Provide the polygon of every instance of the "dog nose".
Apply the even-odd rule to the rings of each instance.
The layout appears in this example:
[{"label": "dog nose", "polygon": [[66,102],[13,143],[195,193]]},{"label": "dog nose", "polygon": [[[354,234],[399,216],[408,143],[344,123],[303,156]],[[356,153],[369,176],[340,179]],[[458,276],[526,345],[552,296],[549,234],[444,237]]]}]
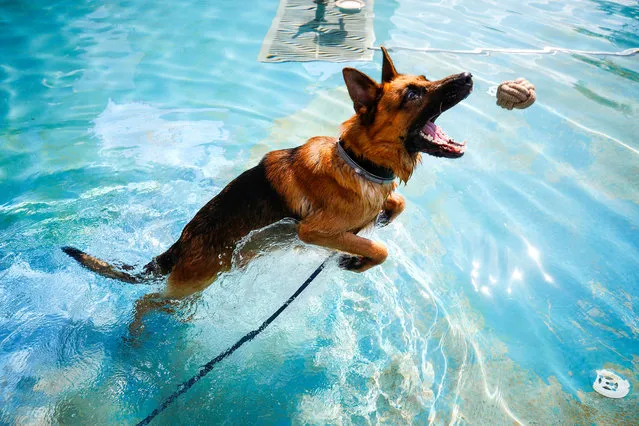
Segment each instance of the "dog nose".
[{"label": "dog nose", "polygon": [[462,80],[467,84],[472,84],[472,74],[469,72],[465,72],[461,74],[461,76]]}]

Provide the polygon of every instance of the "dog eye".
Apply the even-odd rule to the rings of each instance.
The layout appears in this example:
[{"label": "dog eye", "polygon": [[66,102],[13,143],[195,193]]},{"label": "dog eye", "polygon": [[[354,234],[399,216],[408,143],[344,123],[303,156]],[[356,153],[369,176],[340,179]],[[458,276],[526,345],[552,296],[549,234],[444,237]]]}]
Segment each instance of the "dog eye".
[{"label": "dog eye", "polygon": [[404,98],[405,101],[412,101],[416,100],[421,97],[423,93],[422,89],[409,87],[406,92]]}]

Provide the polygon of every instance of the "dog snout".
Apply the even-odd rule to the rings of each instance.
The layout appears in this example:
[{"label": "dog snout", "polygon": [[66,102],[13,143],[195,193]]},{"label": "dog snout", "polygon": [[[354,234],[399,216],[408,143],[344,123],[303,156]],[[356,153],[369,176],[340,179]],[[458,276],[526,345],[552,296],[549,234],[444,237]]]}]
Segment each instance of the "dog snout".
[{"label": "dog snout", "polygon": [[457,80],[457,84],[461,91],[465,92],[465,97],[469,95],[473,88],[473,84],[472,75],[470,72],[464,72],[460,74],[459,73]]},{"label": "dog snout", "polygon": [[471,90],[472,90],[473,85],[472,74],[469,72],[464,72],[460,74],[459,74],[457,78],[457,82],[465,88]]},{"label": "dog snout", "polygon": [[471,72],[464,72],[458,74],[452,75],[441,81],[444,83],[443,86],[447,86],[451,88],[454,88],[459,91],[468,92],[472,90],[473,86],[473,81]]}]

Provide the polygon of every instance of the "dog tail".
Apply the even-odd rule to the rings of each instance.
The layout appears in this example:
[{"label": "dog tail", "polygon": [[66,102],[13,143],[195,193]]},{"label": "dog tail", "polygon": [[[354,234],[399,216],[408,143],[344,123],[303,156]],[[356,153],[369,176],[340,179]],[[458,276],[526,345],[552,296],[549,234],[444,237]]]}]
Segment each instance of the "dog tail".
[{"label": "dog tail", "polygon": [[62,251],[78,262],[84,267],[105,277],[119,280],[128,283],[139,284],[152,279],[169,273],[174,265],[175,261],[174,251],[175,245],[163,254],[155,258],[144,267],[142,273],[130,273],[135,267],[129,265],[123,264],[119,266],[114,265],[90,255],[76,248],[68,246],[62,247]]}]

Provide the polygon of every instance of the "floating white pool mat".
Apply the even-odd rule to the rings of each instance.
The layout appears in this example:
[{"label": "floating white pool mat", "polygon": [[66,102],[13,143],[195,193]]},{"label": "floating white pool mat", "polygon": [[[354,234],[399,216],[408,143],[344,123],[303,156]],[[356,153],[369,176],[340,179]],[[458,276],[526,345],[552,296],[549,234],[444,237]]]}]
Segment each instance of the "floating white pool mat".
[{"label": "floating white pool mat", "polygon": [[597,370],[597,376],[593,384],[593,389],[598,393],[609,398],[624,398],[629,392],[630,386],[629,382],[610,370]]},{"label": "floating white pool mat", "polygon": [[369,48],[374,43],[373,18],[373,0],[280,0],[279,8],[268,33],[263,42],[258,58],[261,62],[318,61],[344,62],[349,61],[371,61],[375,51]]}]

